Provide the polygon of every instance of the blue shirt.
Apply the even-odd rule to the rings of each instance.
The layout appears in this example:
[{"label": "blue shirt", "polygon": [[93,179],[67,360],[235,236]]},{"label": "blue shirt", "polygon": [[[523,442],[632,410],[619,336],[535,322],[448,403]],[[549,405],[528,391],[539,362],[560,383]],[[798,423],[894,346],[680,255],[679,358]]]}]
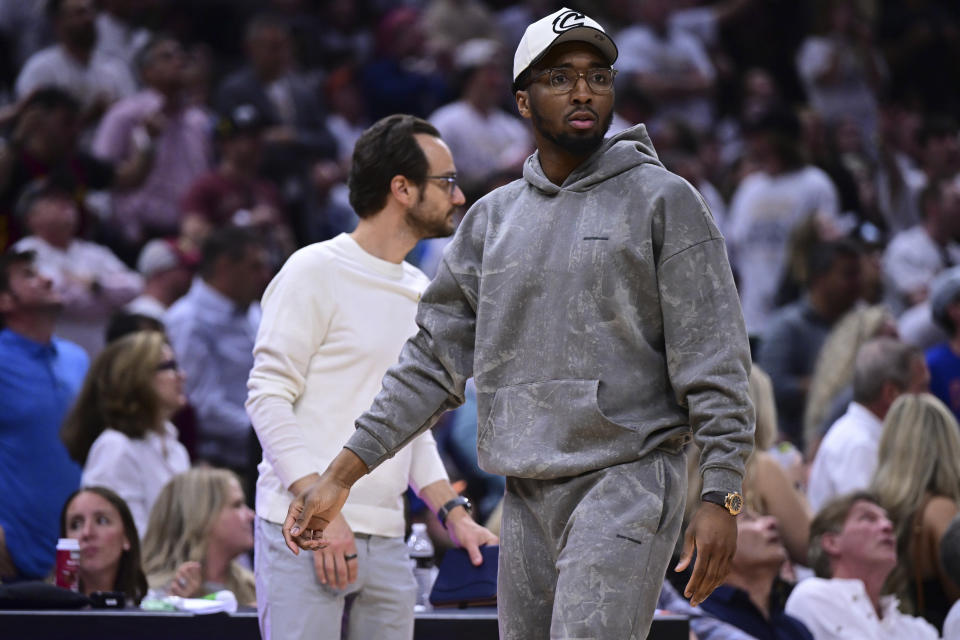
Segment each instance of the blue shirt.
[{"label": "blue shirt", "polygon": [[90,361],[85,351],[77,345],[54,337],[50,343],[40,344],[7,329],[0,332],[0,522],[5,534],[7,548],[20,576],[26,578],[44,578],[54,566],[56,544],[60,528],[59,517],[67,496],[80,486],[81,469],[69,456],[60,438],[61,424],[81,386]]},{"label": "blue shirt", "polygon": [[768,619],[756,608],[745,591],[726,585],[720,585],[700,606],[706,611],[717,618],[735,626],[759,640],[813,640],[813,636],[803,623],[784,612],[783,606],[774,602],[770,603],[770,618]]},{"label": "blue shirt", "polygon": [[930,391],[946,405],[960,422],[960,358],[953,352],[948,343],[943,343],[927,350],[925,355],[930,374]]},{"label": "blue shirt", "polygon": [[198,427],[197,453],[199,457],[216,464],[237,468],[249,464],[249,445],[252,427],[246,412],[247,380],[254,361],[253,350],[262,310],[257,302],[243,309],[198,277],[194,280],[189,292],[174,304],[165,315],[164,322],[174,353],[185,376],[185,391],[197,415]]},{"label": "blue shirt", "polygon": [[689,619],[690,628],[696,635],[699,640],[755,640],[750,636],[736,627],[718,619],[707,613],[700,607],[695,608],[671,585],[670,581],[665,579],[658,600],[657,609],[671,613],[686,615]]}]

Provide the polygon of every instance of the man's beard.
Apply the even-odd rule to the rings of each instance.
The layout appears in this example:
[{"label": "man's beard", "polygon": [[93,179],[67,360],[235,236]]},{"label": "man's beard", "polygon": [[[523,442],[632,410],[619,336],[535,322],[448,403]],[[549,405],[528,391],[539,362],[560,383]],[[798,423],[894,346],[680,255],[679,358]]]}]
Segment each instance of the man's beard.
[{"label": "man's beard", "polygon": [[590,155],[602,145],[606,134],[612,124],[613,112],[612,109],[606,119],[600,123],[591,136],[579,136],[566,132],[555,134],[547,130],[544,125],[544,119],[531,100],[530,105],[533,126],[541,135],[568,153],[576,157],[585,157]]},{"label": "man's beard", "polygon": [[450,213],[454,210],[451,208],[443,218],[431,219],[422,214],[422,209],[423,197],[421,197],[417,204],[410,208],[405,213],[405,219],[406,223],[420,239],[426,239],[447,237],[453,234],[454,228],[450,221]]}]

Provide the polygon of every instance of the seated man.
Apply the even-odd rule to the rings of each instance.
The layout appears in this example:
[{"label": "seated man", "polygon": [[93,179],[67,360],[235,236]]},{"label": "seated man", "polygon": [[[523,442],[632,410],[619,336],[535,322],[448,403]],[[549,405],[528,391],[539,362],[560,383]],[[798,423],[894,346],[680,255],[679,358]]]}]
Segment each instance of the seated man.
[{"label": "seated man", "polygon": [[753,640],[753,637],[726,623],[706,613],[702,607],[693,607],[677,590],[669,580],[664,580],[661,592],[657,604],[657,610],[664,613],[684,615],[688,617],[691,637],[697,640]]},{"label": "seated man", "polygon": [[801,620],[812,632],[815,640],[895,640],[922,640],[939,638],[936,629],[923,619],[900,613],[896,596],[881,596],[884,582],[897,563],[897,551],[893,526],[886,512],[869,492],[859,491],[830,500],[819,512],[811,525],[809,554],[808,559],[817,576],[803,581],[796,586],[786,603],[786,612]]},{"label": "seated man", "polygon": [[844,415],[832,425],[823,440],[812,463],[807,493],[812,508],[817,511],[831,499],[848,492],[864,489],[868,486],[876,468],[882,423],[892,403],[903,393],[920,393],[928,390],[930,377],[922,351],[886,336],[867,341],[858,351],[854,365],[853,382],[853,399]]},{"label": "seated man", "polygon": [[713,592],[702,604],[702,608],[714,617],[731,624],[760,640],[812,640],[812,636],[802,622],[784,612],[782,596],[773,589],[783,564],[787,559],[787,552],[780,537],[776,517],[763,516],[746,509],[737,519],[737,546],[730,571],[724,583]]}]

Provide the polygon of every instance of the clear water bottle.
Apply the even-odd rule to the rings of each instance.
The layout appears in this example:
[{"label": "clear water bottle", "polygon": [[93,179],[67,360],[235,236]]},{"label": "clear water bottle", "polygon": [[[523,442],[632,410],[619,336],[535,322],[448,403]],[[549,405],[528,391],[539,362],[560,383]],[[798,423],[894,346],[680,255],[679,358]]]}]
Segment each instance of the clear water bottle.
[{"label": "clear water bottle", "polygon": [[434,562],[435,550],[428,534],[426,524],[415,522],[412,526],[412,531],[407,541],[407,546],[413,567],[413,571],[417,584],[417,597],[415,610],[423,611],[431,608],[429,597],[437,571]]}]

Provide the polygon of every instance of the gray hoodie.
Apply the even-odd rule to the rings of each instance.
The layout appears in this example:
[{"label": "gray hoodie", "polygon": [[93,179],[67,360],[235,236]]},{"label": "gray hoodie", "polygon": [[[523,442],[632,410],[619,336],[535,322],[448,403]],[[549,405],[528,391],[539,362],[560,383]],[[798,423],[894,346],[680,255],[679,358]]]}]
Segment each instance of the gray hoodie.
[{"label": "gray hoodie", "polygon": [[437,275],[423,295],[416,318],[421,331],[404,345],[399,362],[388,371],[371,409],[356,421],[357,430],[346,445],[372,469],[434,423],[442,412],[462,404],[465,381],[474,375],[478,399],[478,449],[480,466],[491,473],[538,479],[566,477],[637,459],[675,437],[692,433],[702,450],[701,465],[705,491],[739,491],[744,463],[753,446],[753,410],[748,396],[749,346],[723,240],[701,196],[686,181],[667,171],[659,161],[642,124],[610,138],[558,187],[543,174],[537,153],[526,160],[523,178],[490,193],[471,207],[445,253]]}]

